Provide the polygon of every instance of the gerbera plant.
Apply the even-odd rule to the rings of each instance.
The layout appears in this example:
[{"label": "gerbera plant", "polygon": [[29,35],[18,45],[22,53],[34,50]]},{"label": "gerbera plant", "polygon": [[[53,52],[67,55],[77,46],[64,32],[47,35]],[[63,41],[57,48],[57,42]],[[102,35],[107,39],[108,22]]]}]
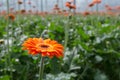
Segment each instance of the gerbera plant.
[{"label": "gerbera plant", "polygon": [[44,57],[49,57],[50,58],[57,57],[58,58],[63,57],[63,48],[64,50],[63,46],[56,41],[55,40],[47,39],[43,40],[42,38],[28,38],[27,40],[23,42],[22,47],[23,45],[23,50],[28,50],[28,53],[33,55],[40,54],[41,56],[41,61],[39,75],[39,79],[37,80],[42,80],[43,71],[44,67],[43,69],[44,65],[43,67],[44,60]]}]

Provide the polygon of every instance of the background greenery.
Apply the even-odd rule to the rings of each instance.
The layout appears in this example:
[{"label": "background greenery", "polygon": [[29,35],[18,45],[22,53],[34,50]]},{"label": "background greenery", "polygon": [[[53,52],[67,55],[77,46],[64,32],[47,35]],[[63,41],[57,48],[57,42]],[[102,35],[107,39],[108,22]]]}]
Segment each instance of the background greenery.
[{"label": "background greenery", "polygon": [[0,80],[10,80],[11,77],[12,79],[13,80],[37,80],[39,75],[38,76],[39,69],[40,55],[36,55],[36,56],[29,55],[27,51],[23,51],[21,45],[25,39],[32,37],[39,37],[42,35],[43,39],[48,38],[53,39],[64,45],[65,41],[65,34],[66,28],[67,26],[68,36],[67,46],[64,52],[64,58],[62,59],[52,58],[54,59],[45,58],[44,71],[44,80],[120,80],[120,16],[102,16],[92,15],[84,17],[85,16],[77,15],[73,16],[70,18],[59,15],[50,15],[43,17],[35,15],[17,15],[15,21],[11,21],[7,22],[1,15],[0,20],[0,39],[4,39],[4,43],[0,43]]}]

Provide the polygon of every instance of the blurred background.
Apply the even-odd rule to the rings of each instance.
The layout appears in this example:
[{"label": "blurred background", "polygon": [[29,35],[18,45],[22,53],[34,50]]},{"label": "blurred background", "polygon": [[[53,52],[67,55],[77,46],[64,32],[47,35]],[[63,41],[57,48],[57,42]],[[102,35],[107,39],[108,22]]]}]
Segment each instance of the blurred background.
[{"label": "blurred background", "polygon": [[39,38],[40,36],[44,39],[48,39],[55,40],[64,46],[64,52],[63,50],[64,57],[59,59],[55,57],[53,58],[45,57],[44,64],[44,69],[43,80],[120,80],[120,0],[0,0],[0,80],[38,80],[40,75],[40,64],[41,54],[35,53],[39,55],[32,55],[22,49],[22,45],[25,40],[29,38]]},{"label": "blurred background", "polygon": [[[37,11],[35,10],[42,12],[40,11],[47,12],[52,12],[55,4],[59,4],[58,5],[61,10],[66,10],[67,8],[65,7],[65,3],[70,0],[20,0],[22,1],[22,5],[21,3],[20,7],[17,0],[9,0],[9,6],[11,10],[12,8],[12,11],[17,11],[20,9],[18,8],[23,9],[24,9],[28,11],[30,10],[35,11]],[[82,12],[86,10],[91,10],[91,9],[89,9],[88,5],[93,1],[91,0],[74,0],[75,2],[76,8],[77,6],[76,11],[78,12]],[[99,9],[100,11],[104,11],[106,10],[105,5],[108,5],[112,7],[113,8],[120,6],[120,1],[118,0],[110,0],[112,1],[108,0],[102,0],[102,1],[99,5]],[[0,12],[7,10],[7,5],[6,0],[1,0],[0,3]],[[96,6],[93,6],[92,8],[92,11],[95,11],[96,10]]]}]

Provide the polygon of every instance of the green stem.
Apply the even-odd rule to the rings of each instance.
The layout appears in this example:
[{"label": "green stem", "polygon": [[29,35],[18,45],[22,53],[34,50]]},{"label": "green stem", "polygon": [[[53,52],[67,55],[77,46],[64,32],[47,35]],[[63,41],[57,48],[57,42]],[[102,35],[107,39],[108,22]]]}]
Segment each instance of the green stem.
[{"label": "green stem", "polygon": [[66,49],[68,40],[69,34],[69,26],[70,20],[72,16],[71,15],[71,10],[69,8],[69,13],[70,13],[68,17],[68,21],[66,26],[65,27],[65,40],[64,45],[64,49]]},{"label": "green stem", "polygon": [[39,72],[39,76],[38,80],[42,80],[43,76],[44,64],[44,57],[41,57],[40,65]]},{"label": "green stem", "polygon": [[[6,35],[7,33],[6,39],[7,41],[6,50],[5,63],[5,68],[9,67],[8,66],[8,60],[9,48],[9,19],[8,17],[6,24]],[[9,1],[7,0],[7,16],[9,13]],[[6,75],[6,71],[5,69],[5,73]]]},{"label": "green stem", "polygon": [[[6,59],[6,63],[5,63],[7,68],[8,65],[10,68],[10,74],[11,80],[12,80],[12,69],[11,56],[9,49],[10,48],[9,41],[9,22],[10,24],[9,19],[8,17],[7,22],[7,29],[6,27],[7,35],[7,53],[6,57],[7,55]],[[9,0],[7,0],[7,15],[9,15]],[[8,64],[7,62],[8,59]]]},{"label": "green stem", "polygon": [[[97,16],[97,21],[95,22],[99,23],[99,4],[96,4],[96,8]],[[100,24],[97,24],[97,28],[99,25]]]},{"label": "green stem", "polygon": [[64,47],[66,50],[68,40],[68,36],[69,26],[65,26],[65,40]]}]

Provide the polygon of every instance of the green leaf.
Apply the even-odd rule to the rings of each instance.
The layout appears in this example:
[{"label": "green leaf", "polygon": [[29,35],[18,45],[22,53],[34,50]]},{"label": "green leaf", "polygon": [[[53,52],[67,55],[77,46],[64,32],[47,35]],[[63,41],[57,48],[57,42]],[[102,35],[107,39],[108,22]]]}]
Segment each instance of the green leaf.
[{"label": "green leaf", "polygon": [[2,76],[0,76],[0,80],[10,80],[10,76],[6,75]]},{"label": "green leaf", "polygon": [[55,57],[51,59],[50,63],[51,65],[50,64],[51,68],[51,73],[56,74],[60,72],[60,68],[61,64],[60,66],[60,61]]}]

